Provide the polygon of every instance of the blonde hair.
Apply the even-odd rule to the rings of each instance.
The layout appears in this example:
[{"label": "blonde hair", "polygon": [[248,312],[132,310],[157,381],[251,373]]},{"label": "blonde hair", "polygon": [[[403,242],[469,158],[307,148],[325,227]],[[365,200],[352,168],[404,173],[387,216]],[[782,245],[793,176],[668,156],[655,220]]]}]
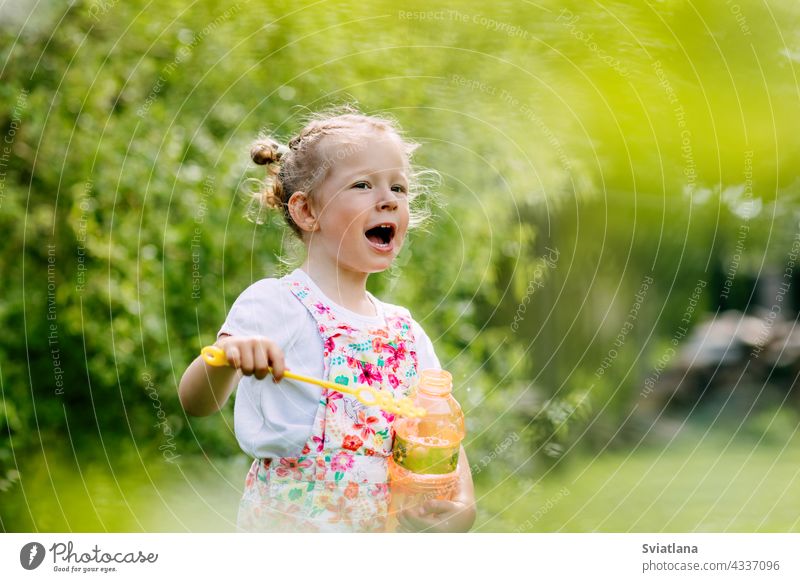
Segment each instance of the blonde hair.
[{"label": "blonde hair", "polygon": [[[339,147],[358,148],[361,142],[357,139],[365,131],[379,131],[393,135],[399,140],[409,164],[409,204],[427,189],[424,177],[432,173],[427,170],[417,170],[411,163],[411,156],[419,144],[404,138],[398,124],[391,118],[375,115],[365,115],[352,106],[346,106],[312,115],[299,133],[284,145],[270,137],[261,138],[253,144],[250,152],[252,160],[257,164],[266,166],[266,177],[254,194],[249,214],[258,223],[263,222],[263,208],[282,209],[284,220],[302,240],[302,231],[294,221],[289,211],[288,201],[295,192],[301,191],[306,193],[313,199],[314,190],[324,180],[335,161],[343,159],[349,150],[338,150],[336,156],[330,155],[326,158],[322,145],[334,143]],[[411,214],[410,227],[421,224],[429,214],[427,207],[419,208],[415,207],[410,210]]]}]

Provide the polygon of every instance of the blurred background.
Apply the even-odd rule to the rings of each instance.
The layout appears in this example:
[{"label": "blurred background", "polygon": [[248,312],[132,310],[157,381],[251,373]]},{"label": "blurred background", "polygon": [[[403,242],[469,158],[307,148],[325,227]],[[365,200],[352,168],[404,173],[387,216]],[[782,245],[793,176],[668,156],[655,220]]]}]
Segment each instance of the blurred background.
[{"label": "blurred background", "polygon": [[796,387],[800,363],[800,179],[800,8],[795,1],[702,0],[486,2],[342,2],[82,1],[56,3],[10,0],[0,5],[0,387],[0,529],[7,531],[232,531],[249,461],[235,443],[231,404],[212,418],[186,418],[176,397],[179,378],[203,345],[211,344],[233,300],[250,282],[285,273],[299,254],[278,215],[259,225],[247,219],[247,194],[264,170],[249,162],[249,144],[264,132],[288,140],[309,113],[341,102],[397,118],[409,137],[421,143],[415,162],[440,174],[426,200],[433,218],[412,236],[395,269],[370,279],[370,289],[384,300],[407,306],[429,333],[468,418],[467,450],[478,492],[478,531],[800,531],[800,396]]}]

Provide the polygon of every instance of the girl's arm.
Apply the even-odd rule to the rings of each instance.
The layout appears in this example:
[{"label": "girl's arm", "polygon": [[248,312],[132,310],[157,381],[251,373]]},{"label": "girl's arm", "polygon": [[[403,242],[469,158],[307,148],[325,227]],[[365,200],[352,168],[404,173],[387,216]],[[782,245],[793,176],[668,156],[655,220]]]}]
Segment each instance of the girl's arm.
[{"label": "girl's arm", "polygon": [[451,520],[451,525],[454,529],[446,529],[442,531],[466,532],[470,530],[473,525],[476,518],[476,508],[473,482],[469,463],[464,449],[462,444],[460,451],[458,470],[460,478],[458,491],[454,501],[458,502],[462,506]]},{"label": "girl's arm", "polygon": [[275,342],[261,336],[247,337],[234,337],[223,334],[215,344],[225,351],[229,366],[217,367],[208,365],[202,357],[198,356],[188,367],[180,381],[179,390],[180,402],[187,414],[194,416],[207,416],[221,409],[229,397],[242,375],[254,375],[261,380],[268,374],[268,367],[272,367],[276,383],[282,378],[285,369],[283,352]]},{"label": "girl's arm", "polygon": [[459,460],[463,463],[458,468],[460,475],[460,480],[459,497],[462,502],[469,505],[472,515],[472,520],[470,528],[475,518],[475,505],[474,486],[470,467],[465,450],[461,445]]},{"label": "girl's arm", "polygon": [[459,461],[457,468],[459,475],[459,488],[453,500],[430,500],[424,503],[421,508],[408,510],[401,513],[398,519],[401,526],[407,531],[448,532],[468,532],[474,523],[476,516],[474,489],[470,467],[463,445],[460,450]]},{"label": "girl's arm", "polygon": [[181,404],[188,415],[195,416],[207,416],[221,409],[227,400],[241,376],[238,370],[232,367],[217,367],[208,365],[202,356],[198,356],[190,365],[182,376],[179,387],[179,396]]}]

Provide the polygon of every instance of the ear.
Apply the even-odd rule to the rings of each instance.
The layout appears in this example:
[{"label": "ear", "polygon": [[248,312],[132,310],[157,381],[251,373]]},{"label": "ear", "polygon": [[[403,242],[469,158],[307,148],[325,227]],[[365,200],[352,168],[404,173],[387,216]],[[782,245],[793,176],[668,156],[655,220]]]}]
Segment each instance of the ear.
[{"label": "ear", "polygon": [[293,193],[288,202],[288,210],[293,220],[303,232],[313,232],[318,229],[317,218],[317,214],[307,193],[301,191],[297,191]]}]

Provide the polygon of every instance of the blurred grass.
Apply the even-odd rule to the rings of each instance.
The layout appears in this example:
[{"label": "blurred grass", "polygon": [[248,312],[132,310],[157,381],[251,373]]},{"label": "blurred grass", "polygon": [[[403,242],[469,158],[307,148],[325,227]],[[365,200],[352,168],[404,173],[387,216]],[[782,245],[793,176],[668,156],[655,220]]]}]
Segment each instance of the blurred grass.
[{"label": "blurred grass", "polygon": [[129,449],[123,454],[113,453],[107,458],[73,458],[71,452],[48,448],[46,456],[26,457],[21,467],[22,481],[5,497],[1,523],[6,531],[63,532],[223,532],[234,531],[239,500],[250,461],[243,455],[212,460],[202,455],[182,456],[174,462],[167,462],[158,454],[145,452],[142,456]]},{"label": "blurred grass", "polygon": [[[796,494],[800,480],[800,434],[793,428],[778,425],[774,434],[762,436],[747,432],[728,432],[721,427],[709,432],[688,424],[668,443],[643,445],[630,452],[616,451],[593,457],[578,453],[535,480],[512,474],[501,480],[478,479],[476,485],[479,513],[475,532],[800,532],[800,498]],[[55,454],[49,450],[46,458],[27,458],[22,468],[23,481],[7,498],[3,513],[4,522],[14,525],[6,531],[34,531],[227,532],[235,530],[236,512],[249,460],[240,454],[231,458],[209,458],[202,455],[183,456],[174,465],[151,453],[141,458],[135,453],[114,456],[108,461],[98,459],[70,462],[71,454]]]},{"label": "blurred grass", "polygon": [[779,437],[760,440],[747,433],[731,433],[719,428],[709,432],[690,426],[681,430],[670,444],[641,446],[632,451],[616,451],[595,457],[576,455],[563,467],[537,480],[509,478],[481,487],[480,514],[477,531],[504,532],[800,532],[800,436],[795,429]]}]

